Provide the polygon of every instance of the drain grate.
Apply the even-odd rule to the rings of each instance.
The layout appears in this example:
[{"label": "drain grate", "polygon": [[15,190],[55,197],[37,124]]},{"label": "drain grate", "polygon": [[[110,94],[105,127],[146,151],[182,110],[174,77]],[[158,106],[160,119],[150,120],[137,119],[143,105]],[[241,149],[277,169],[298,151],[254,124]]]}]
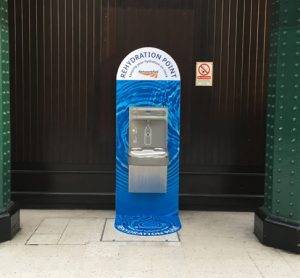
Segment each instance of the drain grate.
[{"label": "drain grate", "polygon": [[115,229],[114,226],[115,218],[48,218],[44,218],[33,233],[30,236],[25,244],[28,245],[83,245],[95,242],[119,242],[135,242],[154,243],[156,242],[164,244],[172,243],[176,245],[180,244],[180,239],[178,233],[176,233],[160,236],[136,236],[123,233]]}]

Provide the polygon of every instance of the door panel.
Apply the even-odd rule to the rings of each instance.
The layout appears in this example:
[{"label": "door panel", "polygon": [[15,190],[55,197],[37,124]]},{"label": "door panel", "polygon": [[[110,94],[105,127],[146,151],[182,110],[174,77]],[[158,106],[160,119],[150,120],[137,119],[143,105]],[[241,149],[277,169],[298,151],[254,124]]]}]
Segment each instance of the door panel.
[{"label": "door panel", "polygon": [[[40,1],[10,0],[11,87],[12,125],[12,182],[13,198],[26,207],[89,207],[110,208],[114,206],[115,150],[115,78],[118,65],[129,52],[139,47],[150,46],[161,48],[170,54],[178,64],[182,80],[180,181],[180,203],[183,208],[251,209],[261,204],[263,191],[265,127],[265,106],[269,24],[267,19],[270,12],[269,0],[222,0],[218,1],[204,0],[147,1],[119,0],[46,0]],[[214,78],[212,87],[195,87],[195,61],[214,61]]]}]

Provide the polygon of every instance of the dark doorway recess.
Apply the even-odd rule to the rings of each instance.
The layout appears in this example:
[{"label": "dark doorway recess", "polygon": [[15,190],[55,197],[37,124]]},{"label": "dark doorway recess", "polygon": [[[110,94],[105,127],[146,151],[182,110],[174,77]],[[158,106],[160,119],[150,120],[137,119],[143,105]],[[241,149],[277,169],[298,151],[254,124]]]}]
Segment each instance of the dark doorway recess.
[{"label": "dark doorway recess", "polygon": [[[187,209],[210,209],[251,210],[260,205],[262,201],[264,172],[265,108],[270,3],[266,0],[172,0],[166,1],[123,0],[10,0],[10,15],[12,138],[12,183],[13,199],[19,202],[22,207],[59,208],[114,208],[115,152],[115,77],[118,66],[124,56],[134,49],[145,46],[159,47],[169,53],[178,63],[182,78],[180,185],[180,207]],[[195,87],[195,61],[214,61],[214,76],[213,87]]]}]

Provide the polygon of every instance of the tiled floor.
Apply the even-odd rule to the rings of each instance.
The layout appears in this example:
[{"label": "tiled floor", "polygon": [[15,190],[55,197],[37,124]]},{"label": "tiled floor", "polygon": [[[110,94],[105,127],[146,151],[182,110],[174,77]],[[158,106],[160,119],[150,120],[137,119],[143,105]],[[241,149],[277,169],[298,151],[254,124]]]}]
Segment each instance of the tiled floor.
[{"label": "tiled floor", "polygon": [[222,277],[228,278],[235,277],[241,278],[246,277],[277,277],[300,278],[300,256],[263,246],[257,240],[253,234],[253,213],[205,212],[181,212],[181,218],[183,227],[178,236],[174,234],[167,237],[159,237],[151,241],[147,238],[124,235],[113,228],[114,211],[52,210],[21,210],[21,221],[22,229],[12,241],[0,244],[0,278],[11,277],[82,277],[86,278],[101,277],[124,277],[128,278],[159,277],[181,278]]}]

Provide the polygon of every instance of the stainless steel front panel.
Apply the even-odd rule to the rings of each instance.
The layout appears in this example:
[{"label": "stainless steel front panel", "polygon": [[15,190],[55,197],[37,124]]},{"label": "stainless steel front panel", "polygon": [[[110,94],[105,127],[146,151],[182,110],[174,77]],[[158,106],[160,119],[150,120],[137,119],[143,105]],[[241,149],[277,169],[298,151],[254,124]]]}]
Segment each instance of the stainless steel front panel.
[{"label": "stainless steel front panel", "polygon": [[129,192],[136,193],[162,193],[166,192],[168,163],[167,138],[168,128],[168,109],[164,107],[131,107],[129,110],[129,151],[128,155],[129,183]]},{"label": "stainless steel front panel", "polygon": [[129,192],[134,193],[166,193],[167,175],[167,166],[147,166],[133,165],[129,165]]}]

